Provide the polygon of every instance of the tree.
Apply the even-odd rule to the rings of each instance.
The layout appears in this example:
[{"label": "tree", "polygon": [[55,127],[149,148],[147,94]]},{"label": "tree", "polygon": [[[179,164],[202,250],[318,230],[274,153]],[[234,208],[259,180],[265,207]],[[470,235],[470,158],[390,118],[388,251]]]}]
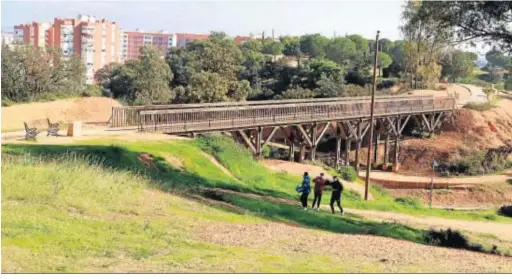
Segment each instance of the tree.
[{"label": "tree", "polygon": [[262,47],[262,43],[258,40],[252,39],[250,39],[240,45],[240,47],[241,51],[245,53],[246,52],[248,51],[261,52]]},{"label": "tree", "polygon": [[424,1],[418,10],[417,16],[417,20],[435,21],[439,27],[455,35],[450,41],[455,44],[469,41],[480,40],[490,45],[494,45],[501,48],[505,52],[512,52],[512,2],[507,1]]},{"label": "tree", "polygon": [[465,52],[458,50],[454,50],[443,56],[441,62],[442,67],[441,76],[446,78],[450,78],[453,83],[459,78],[463,78],[470,75],[473,72],[474,66],[473,54],[469,52]]},{"label": "tree", "polygon": [[289,56],[300,56],[300,42],[298,37],[292,36],[285,36],[280,38],[280,40],[283,45],[283,54]]},{"label": "tree", "polygon": [[388,68],[392,63],[393,61],[392,59],[387,53],[383,52],[379,52],[378,55],[377,66],[379,70],[379,76],[381,76],[381,73],[382,69]]},{"label": "tree", "polygon": [[394,45],[394,43],[388,39],[384,38],[383,38],[379,40],[379,51],[387,53],[390,53],[391,49],[393,49]]},{"label": "tree", "polygon": [[133,102],[136,98],[135,94],[135,90],[133,86],[133,82],[137,73],[137,68],[139,61],[135,60],[127,60],[124,64],[112,63],[103,67],[103,68],[97,71],[95,78],[103,87],[107,94],[119,99],[123,99],[129,102]]},{"label": "tree", "polygon": [[141,51],[141,59],[137,65],[136,63],[136,75],[134,76],[133,85],[136,99],[143,101],[146,104],[167,102],[174,98],[169,86],[173,78],[173,75],[168,64],[164,60],[160,59],[160,53],[158,50],[148,46],[144,46]]},{"label": "tree", "polygon": [[281,42],[270,39],[267,39],[263,42],[261,52],[265,54],[272,55],[274,56],[283,54],[284,47],[282,43]]},{"label": "tree", "polygon": [[221,39],[220,41],[219,36],[213,36],[211,39],[203,41],[194,41],[186,45],[184,49],[174,54],[180,58],[167,58],[168,62],[177,63],[180,70],[185,71],[179,76],[183,79],[188,79],[195,73],[203,71],[217,73],[226,79],[232,81],[237,80],[238,75],[244,69],[241,65],[243,57],[240,48],[238,48],[233,40]]},{"label": "tree", "polygon": [[432,69],[437,68],[432,64],[438,61],[443,49],[449,44],[452,34],[449,30],[440,25],[436,19],[422,16],[422,8],[424,4],[429,2],[409,1],[405,4],[402,16],[404,23],[401,27],[401,30],[405,39],[405,45],[404,49],[405,55],[404,59],[405,71],[409,77],[411,85],[417,89],[418,82],[423,75],[419,73],[420,68],[428,68]]},{"label": "tree", "polygon": [[326,46],[328,42],[328,38],[325,37],[319,34],[309,34],[300,37],[300,48],[301,52],[314,58],[320,58],[324,56],[325,54],[325,46]]},{"label": "tree", "polygon": [[492,67],[507,68],[509,67],[512,57],[506,56],[500,51],[494,49],[486,53],[485,58],[486,56],[486,59]]},{"label": "tree", "polygon": [[396,41],[390,49],[389,51],[389,55],[391,56],[393,62],[392,63],[387,69],[384,69],[383,73],[385,77],[389,74],[391,74],[395,76],[400,77],[401,75],[405,70],[405,43],[402,41]]},{"label": "tree", "polygon": [[342,82],[337,82],[330,79],[324,74],[323,74],[320,79],[317,83],[317,88],[313,90],[315,97],[325,98],[332,97],[340,97],[345,96],[345,90],[344,86]]},{"label": "tree", "polygon": [[368,49],[368,41],[361,36],[359,35],[353,34],[346,37],[349,39],[353,42],[355,43],[356,49],[357,51],[362,52],[366,52]]},{"label": "tree", "polygon": [[230,89],[227,95],[230,100],[233,101],[241,101],[246,100],[249,95],[252,91],[250,84],[247,80],[240,80],[242,81],[232,82],[230,85]]},{"label": "tree", "polygon": [[176,99],[181,103],[199,103],[220,102],[228,100],[227,93],[229,89],[229,81],[221,77],[221,75],[217,73],[207,72],[194,73],[190,79],[190,84],[184,89],[179,89],[178,95]]},{"label": "tree", "polygon": [[353,41],[348,38],[338,37],[340,38],[335,38],[329,41],[326,47],[326,56],[333,61],[343,66],[348,67],[350,63],[350,59],[351,59],[356,55],[357,47]]},{"label": "tree", "polygon": [[2,98],[15,102],[22,102],[38,100],[43,98],[52,97],[63,97],[80,96],[85,89],[85,68],[79,57],[73,57],[68,60],[63,60],[62,55],[60,50],[52,48],[43,49],[38,47],[30,46],[20,46],[14,49],[10,49],[7,45],[3,45],[1,54],[2,66]]}]

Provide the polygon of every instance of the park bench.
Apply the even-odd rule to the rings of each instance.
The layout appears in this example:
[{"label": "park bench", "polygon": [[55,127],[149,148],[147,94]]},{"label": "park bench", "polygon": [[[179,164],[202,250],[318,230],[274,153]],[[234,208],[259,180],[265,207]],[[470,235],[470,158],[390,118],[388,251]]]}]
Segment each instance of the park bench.
[{"label": "park bench", "polygon": [[41,131],[37,131],[37,128],[29,128],[26,122],[24,122],[25,129],[26,135],[25,134],[25,139],[35,139],[36,137],[40,132]]},{"label": "park bench", "polygon": [[48,125],[47,136],[53,135],[54,136],[60,136],[58,135],[59,127],[59,123],[51,123],[48,117],[47,119]]}]

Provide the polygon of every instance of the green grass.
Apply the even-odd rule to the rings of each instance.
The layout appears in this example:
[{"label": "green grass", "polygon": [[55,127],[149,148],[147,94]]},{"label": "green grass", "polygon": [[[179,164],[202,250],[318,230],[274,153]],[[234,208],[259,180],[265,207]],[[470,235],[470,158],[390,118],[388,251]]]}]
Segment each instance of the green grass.
[{"label": "green grass", "polygon": [[[254,224],[268,222],[263,219],[250,215],[240,215],[175,196],[152,190],[154,186],[150,180],[127,171],[114,170],[75,156],[67,156],[56,161],[44,161],[31,157],[14,158],[4,156],[2,167],[2,272],[11,272],[193,272],[295,272],[306,271],[303,265],[305,261],[324,263],[309,271],[328,272],[343,271],[343,266],[316,253],[308,255],[296,254],[281,254],[275,249],[264,250],[213,244],[195,239],[194,234],[199,227],[220,223]],[[270,259],[282,259],[279,263],[268,264]]]},{"label": "green grass", "polygon": [[[102,161],[105,165],[148,175],[152,179],[159,181],[159,185],[165,189],[171,189],[183,191],[193,189],[198,185],[211,188],[219,188],[289,199],[298,199],[298,195],[293,188],[300,183],[300,177],[282,173],[275,173],[270,171],[253,159],[247,150],[227,137],[217,136],[209,136],[193,141],[152,142],[120,142],[116,139],[91,141],[78,145],[61,146],[41,145],[3,145],[3,152],[7,154],[22,154],[27,153],[49,157],[57,157],[70,152],[93,158]],[[493,210],[460,211],[437,209],[431,209],[418,201],[406,204],[397,201],[384,189],[376,185],[371,185],[370,192],[375,200],[365,202],[358,193],[350,191],[345,191],[343,197],[344,206],[350,208],[397,212],[415,216],[438,217],[453,219],[507,222],[512,223],[511,219],[499,215]],[[150,169],[144,168],[137,157],[142,151],[153,155],[156,166]],[[200,151],[211,154],[231,172],[237,179],[234,179],[223,172],[203,155]],[[164,156],[171,156],[181,159],[185,172],[178,170],[167,164]],[[330,193],[327,189],[321,203],[327,206]],[[330,174],[336,174],[335,170],[327,168]],[[355,182],[363,183],[359,178]],[[312,194],[308,199],[312,200]]]},{"label": "green grass", "polygon": [[217,206],[212,206],[158,190],[167,187],[146,176],[135,174],[131,171],[106,167],[105,163],[93,158],[74,154],[66,154],[50,159],[27,155],[4,155],[2,167],[2,272],[52,272],[56,273],[91,272],[355,272],[364,267],[367,272],[379,272],[379,267],[370,268],[370,263],[330,256],[314,251],[284,251],[277,245],[269,244],[261,248],[217,244],[196,238],[197,234],[209,225],[250,224],[259,224],[280,220],[318,229],[310,232],[315,234],[325,230],[348,233],[366,233],[387,236],[421,242],[423,232],[398,225],[369,222],[353,217],[344,219],[326,214],[303,213],[294,206],[226,195],[226,200],[247,210],[246,214],[238,214]]},{"label": "green grass", "polygon": [[[397,224],[372,222],[353,215],[344,218],[325,212],[303,212],[292,202],[299,197],[294,189],[301,179],[292,175],[272,173],[255,161],[247,151],[229,139],[221,137],[208,137],[192,141],[150,142],[123,142],[115,139],[97,140],[66,146],[12,144],[2,146],[2,236],[2,270],[14,272],[91,272],[136,271],[259,272],[342,271],[353,270],[357,263],[338,264],[335,259],[327,260],[322,255],[314,254],[283,253],[276,246],[259,249],[215,244],[198,240],[195,236],[204,226],[216,224],[248,224],[272,222],[285,222],[322,231],[355,234],[372,234],[426,244],[425,231]],[[400,212],[420,216],[438,216],[463,219],[505,221],[507,218],[486,212],[461,212],[442,210],[429,210],[413,201],[396,201],[381,188],[372,185],[371,192],[376,200],[364,202],[359,195],[346,191],[343,202],[346,207]],[[218,188],[263,195],[258,198],[222,193],[221,200],[237,207],[235,211],[216,202],[212,205],[204,200],[204,190],[197,187]],[[206,157],[201,151],[209,153],[216,157],[236,178],[226,174]],[[151,154],[153,161],[148,169],[138,158],[141,153]],[[182,163],[181,170],[168,163],[169,156],[177,159]],[[287,199],[288,203],[271,201],[264,197],[277,197]],[[326,263],[322,266],[300,265],[306,261]],[[324,195],[323,204],[327,204],[329,192]],[[275,264],[271,259],[282,259],[281,264]]]}]

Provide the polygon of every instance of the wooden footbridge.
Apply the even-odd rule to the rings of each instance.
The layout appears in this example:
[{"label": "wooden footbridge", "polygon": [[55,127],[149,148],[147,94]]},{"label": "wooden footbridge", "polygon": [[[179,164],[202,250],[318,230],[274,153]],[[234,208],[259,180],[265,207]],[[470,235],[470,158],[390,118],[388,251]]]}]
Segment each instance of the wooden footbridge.
[{"label": "wooden footbridge", "polygon": [[[355,167],[359,169],[359,151],[370,126],[370,115],[371,99],[367,97],[335,98],[265,101],[170,105],[140,106],[113,108],[112,127],[135,127],[141,132],[158,132],[181,135],[214,132],[228,132],[251,149],[256,156],[261,156],[263,147],[274,140],[281,140],[289,147],[290,159],[294,159],[296,146],[300,151],[299,160],[304,159],[307,148],[311,160],[315,159],[317,145],[325,135],[334,135],[336,139],[336,161],[338,165],[342,162],[341,149],[341,142],[345,142],[344,162],[348,164],[351,145],[355,142],[356,152]],[[376,143],[381,136],[385,137],[385,150],[384,163],[388,163],[388,147],[390,138],[394,138],[394,162],[398,162],[398,154],[399,140],[406,125],[411,123],[422,131],[433,133],[443,120],[457,107],[456,98],[452,97],[414,96],[404,96],[400,97],[375,97],[375,126]]]}]

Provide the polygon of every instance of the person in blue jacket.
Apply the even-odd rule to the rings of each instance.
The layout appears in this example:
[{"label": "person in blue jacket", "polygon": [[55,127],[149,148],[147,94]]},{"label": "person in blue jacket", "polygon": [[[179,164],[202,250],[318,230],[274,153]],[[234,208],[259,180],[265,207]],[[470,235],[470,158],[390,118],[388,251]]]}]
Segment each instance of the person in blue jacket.
[{"label": "person in blue jacket", "polygon": [[303,180],[301,186],[297,187],[297,191],[302,193],[300,197],[300,200],[305,211],[306,209],[307,211],[307,204],[308,196],[311,192],[310,181],[309,173],[305,172],[303,178]]}]

